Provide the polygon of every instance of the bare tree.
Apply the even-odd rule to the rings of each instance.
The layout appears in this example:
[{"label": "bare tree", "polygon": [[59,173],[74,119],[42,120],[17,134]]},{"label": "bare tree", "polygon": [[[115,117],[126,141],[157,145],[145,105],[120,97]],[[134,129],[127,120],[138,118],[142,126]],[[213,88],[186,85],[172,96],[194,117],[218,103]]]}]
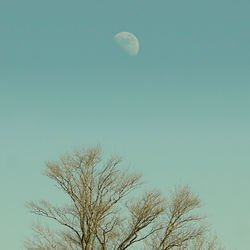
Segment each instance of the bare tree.
[{"label": "bare tree", "polygon": [[28,202],[27,206],[31,213],[51,219],[59,225],[58,231],[52,231],[48,227],[44,227],[39,223],[33,227],[34,237],[25,242],[26,249],[36,249],[47,250],[54,249],[67,250],[72,249],[81,250],[100,249],[105,250],[111,249],[122,250],[135,247],[142,247],[142,243],[146,243],[146,249],[164,250],[185,247],[196,239],[200,239],[205,233],[207,229],[203,226],[203,217],[192,212],[201,205],[199,198],[193,194],[188,186],[176,189],[168,200],[164,199],[158,191],[145,192],[138,198],[132,197],[130,193],[142,185],[141,175],[128,173],[127,169],[120,169],[121,157],[112,157],[104,161],[100,147],[95,147],[87,150],[77,151],[70,155],[65,155],[55,162],[47,162],[44,174],[55,182],[60,189],[64,191],[70,199],[69,203],[62,207],[57,207],[45,201],[35,202]]}]

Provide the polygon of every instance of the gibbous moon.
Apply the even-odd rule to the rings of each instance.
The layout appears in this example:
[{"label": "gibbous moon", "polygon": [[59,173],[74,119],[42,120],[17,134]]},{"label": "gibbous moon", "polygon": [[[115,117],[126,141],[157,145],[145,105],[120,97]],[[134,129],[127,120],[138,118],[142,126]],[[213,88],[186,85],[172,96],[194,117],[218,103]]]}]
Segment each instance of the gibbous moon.
[{"label": "gibbous moon", "polygon": [[139,50],[139,42],[136,36],[133,34],[129,32],[119,32],[121,33],[117,33],[114,37],[114,39],[121,48],[131,56],[135,56],[138,54]]}]

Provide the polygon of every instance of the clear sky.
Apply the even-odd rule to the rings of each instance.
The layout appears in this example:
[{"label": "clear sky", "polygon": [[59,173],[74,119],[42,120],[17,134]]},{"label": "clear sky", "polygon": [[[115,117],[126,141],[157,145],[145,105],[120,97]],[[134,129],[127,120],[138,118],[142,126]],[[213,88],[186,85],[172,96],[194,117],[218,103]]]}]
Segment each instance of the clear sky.
[{"label": "clear sky", "polygon": [[[250,153],[250,29],[250,0],[108,0],[104,1],[88,0],[1,0],[0,11],[0,161],[1,175],[0,180],[1,204],[0,221],[1,249],[10,250],[21,249],[23,238],[30,234],[30,224],[35,218],[26,211],[24,204],[26,200],[53,199],[53,184],[41,175],[45,161],[57,159],[62,153],[71,151],[76,147],[101,144],[106,156],[116,152],[123,155],[131,168],[143,172],[147,181],[167,193],[168,188],[176,184],[191,184],[194,191],[198,193],[204,203],[204,211],[208,216],[208,222],[217,233],[226,249],[249,250],[250,214]],[[137,56],[130,56],[118,47],[113,38],[116,32],[129,31],[136,35],[140,43],[140,50]]]}]

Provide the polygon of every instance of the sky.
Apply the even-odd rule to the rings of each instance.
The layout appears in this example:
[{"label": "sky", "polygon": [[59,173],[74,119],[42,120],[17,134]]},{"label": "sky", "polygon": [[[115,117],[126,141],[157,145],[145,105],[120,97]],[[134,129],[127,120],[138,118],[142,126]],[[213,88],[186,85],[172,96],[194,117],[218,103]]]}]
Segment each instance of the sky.
[{"label": "sky", "polygon": [[[31,234],[30,225],[36,219],[25,210],[25,201],[45,199],[56,200],[56,191],[52,183],[41,174],[47,160],[57,160],[60,155],[78,148],[101,144],[105,157],[115,153],[124,156],[126,164],[132,169],[143,173],[146,181],[167,195],[169,188],[179,185],[191,184],[193,192],[198,193],[204,205],[202,210],[208,217],[207,222],[218,235],[222,244],[228,249],[245,250],[249,248],[250,217],[250,180],[249,154],[250,142],[250,33],[249,0],[125,0],[88,1],[84,0],[67,1],[63,0],[2,0],[0,6],[0,183],[1,205],[0,222],[1,249],[10,250],[22,249],[23,239]],[[131,56],[114,43],[114,35],[124,31],[133,33],[139,39],[140,49],[136,56]]]}]

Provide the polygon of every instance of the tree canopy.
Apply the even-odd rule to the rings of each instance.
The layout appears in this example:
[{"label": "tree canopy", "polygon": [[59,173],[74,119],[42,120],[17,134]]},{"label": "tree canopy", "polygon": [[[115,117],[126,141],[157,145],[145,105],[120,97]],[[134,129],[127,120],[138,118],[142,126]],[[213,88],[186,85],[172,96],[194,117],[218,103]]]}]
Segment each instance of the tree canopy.
[{"label": "tree canopy", "polygon": [[153,249],[157,250],[178,249],[191,249],[196,250],[207,249],[218,249],[215,239],[207,238],[208,229],[205,225],[204,218],[195,211],[202,206],[198,196],[192,192],[190,186],[177,187],[169,196],[164,197],[159,191],[141,192],[136,192],[143,184],[141,174],[129,173],[128,169],[121,166],[122,158],[115,156],[104,160],[101,148],[97,146],[86,150],[80,150],[63,156],[57,161],[47,162],[44,174],[56,183],[59,188],[69,197],[70,201],[64,206],[58,207],[44,200],[36,202],[27,202],[27,207],[31,213],[53,220],[59,225],[58,230],[53,230],[40,223],[33,227],[33,236],[25,242],[26,249],[36,249],[47,250],[51,249],[70,250],[81,250],[100,249],[105,250],[114,249],[118,250],[133,249]]}]

